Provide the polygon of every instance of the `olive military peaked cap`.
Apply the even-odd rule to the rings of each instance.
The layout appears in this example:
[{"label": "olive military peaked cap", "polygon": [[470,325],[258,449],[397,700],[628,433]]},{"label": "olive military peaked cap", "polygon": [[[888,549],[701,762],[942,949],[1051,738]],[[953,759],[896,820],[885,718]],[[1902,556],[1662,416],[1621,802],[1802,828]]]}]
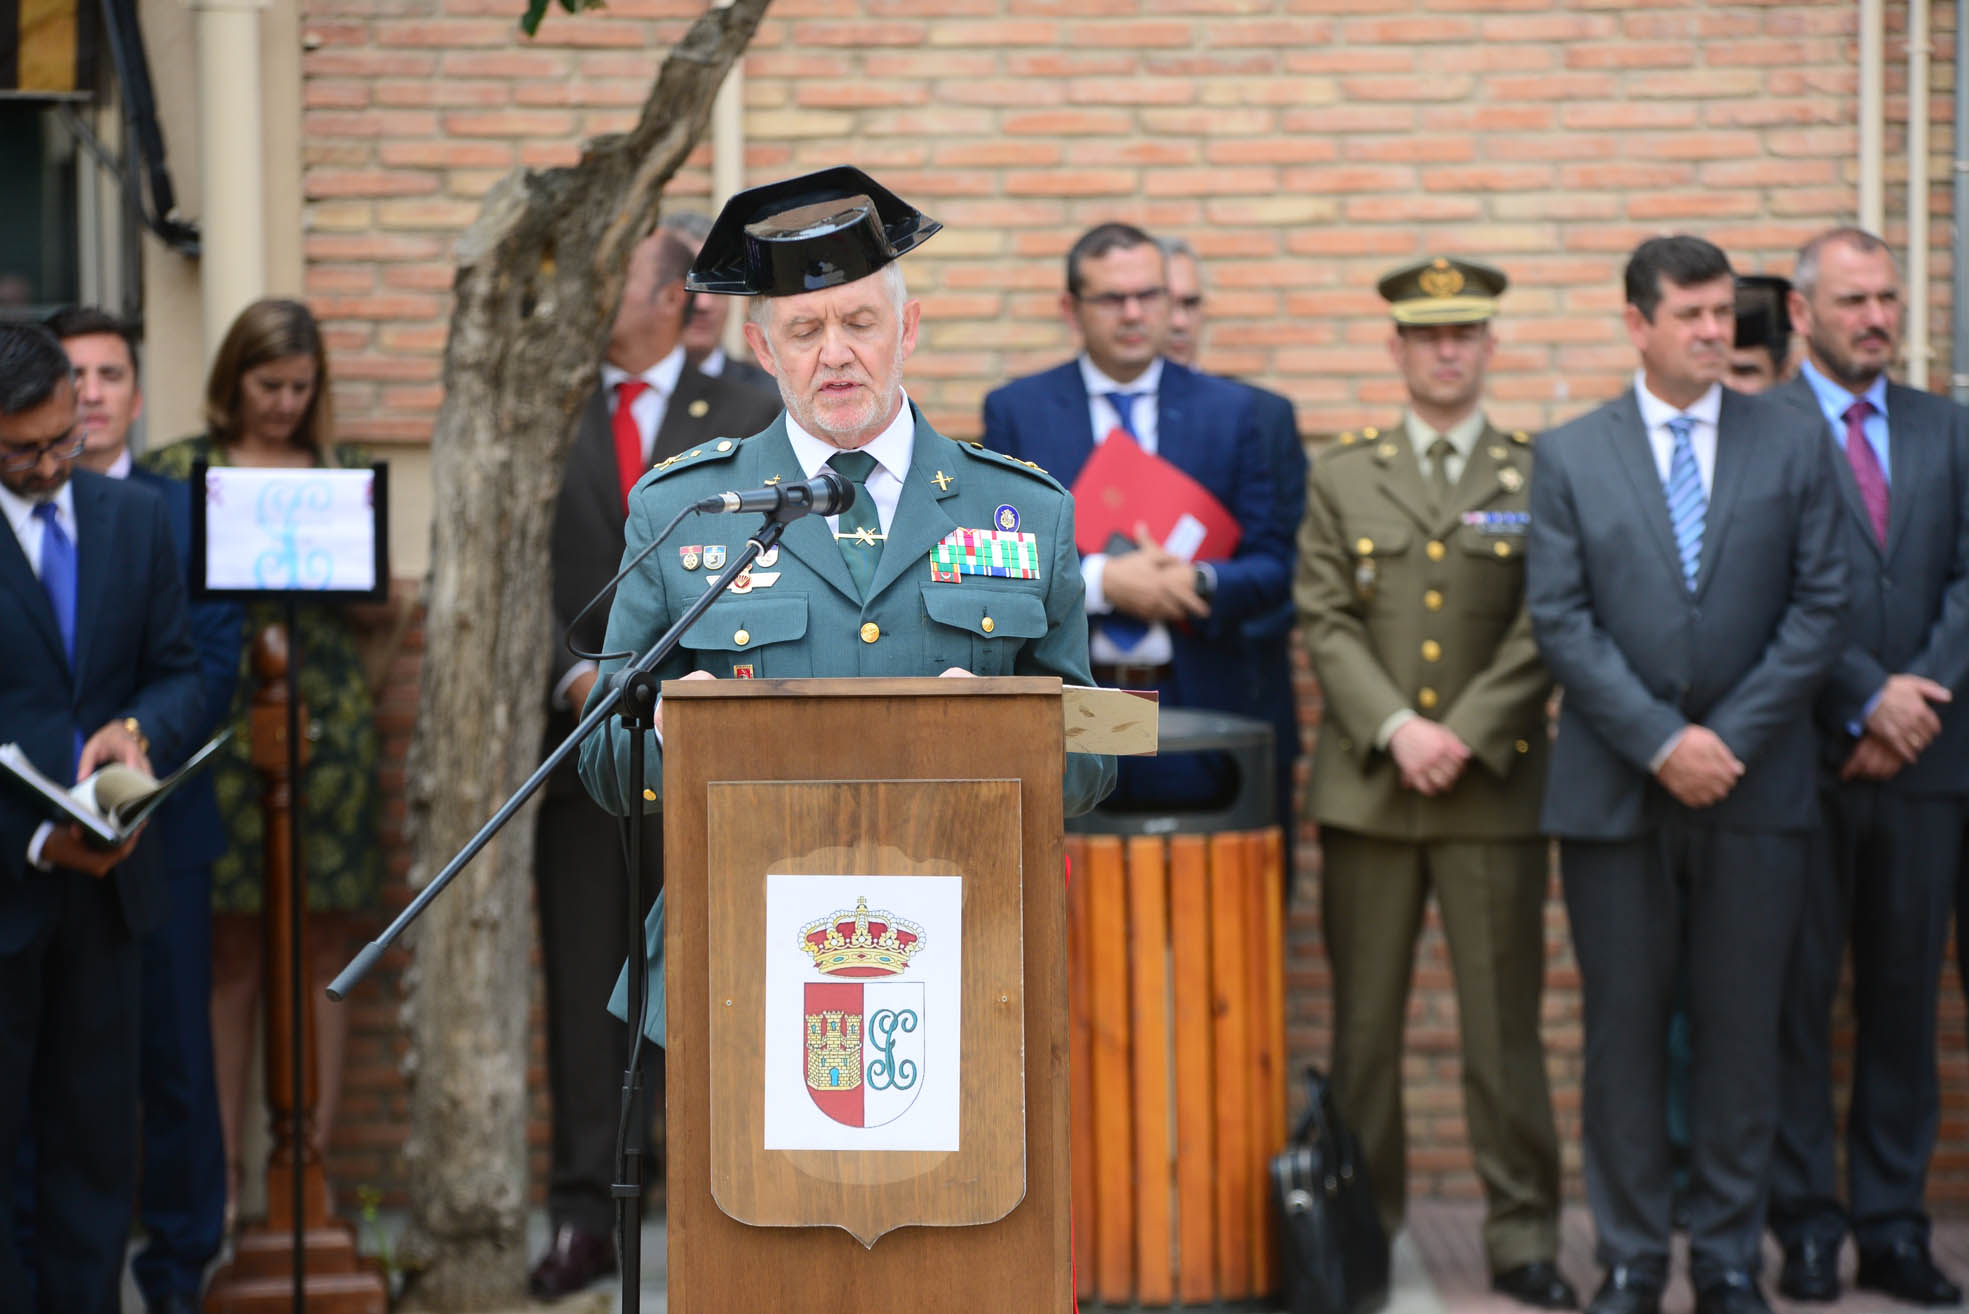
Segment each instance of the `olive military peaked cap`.
[{"label": "olive military peaked cap", "polygon": [[1788,295],[1793,287],[1788,279],[1774,275],[1739,275],[1736,279],[1736,320],[1734,345],[1739,348],[1772,346],[1781,349],[1788,347],[1792,332],[1788,306]]},{"label": "olive military peaked cap", "polygon": [[738,192],[723,206],[685,280],[688,290],[722,294],[780,296],[813,291],[852,282],[876,272],[941,230],[942,225],[914,208],[855,167],[839,166]]},{"label": "olive military peaked cap", "polygon": [[1500,270],[1478,262],[1457,258],[1435,257],[1401,267],[1385,275],[1377,285],[1380,295],[1391,303],[1391,315],[1397,324],[1423,326],[1477,323],[1495,316],[1498,298],[1508,286],[1508,277]]}]

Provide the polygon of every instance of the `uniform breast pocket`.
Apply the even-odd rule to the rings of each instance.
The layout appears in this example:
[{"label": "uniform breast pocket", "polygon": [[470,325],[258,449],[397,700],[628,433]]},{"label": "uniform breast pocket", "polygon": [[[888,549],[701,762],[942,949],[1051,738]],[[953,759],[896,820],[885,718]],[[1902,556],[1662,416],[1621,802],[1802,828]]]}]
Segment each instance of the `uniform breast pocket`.
[{"label": "uniform breast pocket", "polygon": [[808,623],[806,598],[798,596],[728,598],[713,605],[683,635],[682,645],[696,654],[700,667],[721,678],[798,678],[812,675],[812,657],[805,640]]},{"label": "uniform breast pocket", "polygon": [[1361,608],[1372,609],[1392,576],[1401,575],[1414,538],[1411,526],[1397,522],[1361,522],[1349,521],[1345,527],[1346,537],[1343,547],[1351,563],[1351,591]]},{"label": "uniform breast pocket", "polygon": [[1520,533],[1487,532],[1464,527],[1456,532],[1452,540],[1460,567],[1456,584],[1462,602],[1470,611],[1487,614],[1514,614],[1521,602],[1526,536]]},{"label": "uniform breast pocket", "polygon": [[1037,595],[1007,587],[929,584],[922,587],[924,606],[929,622],[924,628],[926,673],[935,674],[956,665],[981,676],[1010,674],[1020,644],[1044,637],[1047,627],[1044,605]]}]

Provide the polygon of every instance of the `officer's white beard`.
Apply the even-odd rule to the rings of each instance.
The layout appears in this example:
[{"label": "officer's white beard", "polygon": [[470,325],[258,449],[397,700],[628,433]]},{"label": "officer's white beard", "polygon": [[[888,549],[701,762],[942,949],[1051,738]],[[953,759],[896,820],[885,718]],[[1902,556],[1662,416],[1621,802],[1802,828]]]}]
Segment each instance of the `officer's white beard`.
[{"label": "officer's white beard", "polygon": [[[838,448],[851,449],[863,446],[886,428],[900,408],[903,325],[898,317],[896,339],[885,378],[873,381],[858,369],[851,372],[816,373],[810,386],[816,391],[803,395],[795,395],[771,334],[766,335],[782,402],[789,415],[806,431]],[[831,418],[823,418],[818,405],[817,390],[829,380],[851,379],[864,386],[866,401],[847,413],[833,412]]]}]

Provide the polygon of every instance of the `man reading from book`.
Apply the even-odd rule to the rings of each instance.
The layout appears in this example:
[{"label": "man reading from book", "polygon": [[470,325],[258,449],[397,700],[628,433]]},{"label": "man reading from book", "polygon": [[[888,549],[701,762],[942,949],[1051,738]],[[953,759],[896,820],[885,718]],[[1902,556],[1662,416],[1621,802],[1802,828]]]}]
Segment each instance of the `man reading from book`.
[{"label": "man reading from book", "polygon": [[[151,861],[129,842],[112,849],[92,848],[78,826],[53,824],[31,790],[0,789],[0,1201],[32,1198],[32,1254],[18,1246],[13,1227],[0,1227],[0,1289],[15,1308],[68,1311],[114,1309],[135,1187],[140,938],[153,906]],[[0,508],[9,532],[0,535],[0,626],[9,656],[0,666],[0,741],[16,742],[44,775],[72,781],[111,761],[149,771],[152,746],[163,760],[182,758],[201,703],[197,659],[186,630],[184,585],[162,503],[154,492],[73,468],[83,446],[70,363],[56,338],[38,326],[0,324]],[[24,1136],[34,1141],[32,1190],[16,1189]]]}]

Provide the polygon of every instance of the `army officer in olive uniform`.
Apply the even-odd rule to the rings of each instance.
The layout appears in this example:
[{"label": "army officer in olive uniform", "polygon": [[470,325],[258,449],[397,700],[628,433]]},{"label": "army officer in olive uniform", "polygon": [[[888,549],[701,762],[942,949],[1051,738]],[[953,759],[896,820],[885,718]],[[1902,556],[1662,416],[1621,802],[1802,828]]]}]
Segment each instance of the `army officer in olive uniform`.
[{"label": "army officer in olive uniform", "polygon": [[[916,344],[921,304],[908,298],[897,259],[941,227],[854,168],[840,167],[742,192],[725,205],[686,280],[691,291],[755,296],[745,330],[756,356],[776,377],[786,412],[757,436],[703,443],[646,474],[630,493],[626,552],[633,556],[683,505],[722,491],[810,479],[829,464],[855,484],[856,501],[838,516],[794,520],[779,544],[694,624],[656,674],[663,679],[1048,674],[1074,684],[1092,684],[1071,496],[1038,467],[937,434],[903,392],[900,369]],[[698,597],[752,527],[745,517],[697,518],[622,583],[609,615],[606,651],[647,648]],[[582,778],[601,806],[623,812],[629,738],[614,727],[582,745]],[[1063,804],[1068,817],[1090,810],[1115,784],[1112,757],[1067,754]],[[660,739],[650,736],[645,784],[653,800],[663,788]]]},{"label": "army officer in olive uniform", "polygon": [[1495,1289],[1535,1308],[1572,1309],[1578,1300],[1555,1266],[1560,1163],[1539,1031],[1547,847],[1537,828],[1547,748],[1545,709],[1552,683],[1540,664],[1524,604],[1523,567],[1532,448],[1528,434],[1491,427],[1480,406],[1502,273],[1471,261],[1436,259],[1397,269],[1378,284],[1392,308],[1391,354],[1405,377],[1410,409],[1393,428],[1346,434],[1311,470],[1294,590],[1301,634],[1326,700],[1308,796],[1323,844],[1323,921],[1334,981],[1334,1081],[1341,1109],[1362,1137],[1384,1224],[1399,1227],[1406,1203],[1401,1044],[1415,942],[1433,890],[1450,950],[1461,1019],[1466,1123],[1488,1206],[1483,1236]]}]

